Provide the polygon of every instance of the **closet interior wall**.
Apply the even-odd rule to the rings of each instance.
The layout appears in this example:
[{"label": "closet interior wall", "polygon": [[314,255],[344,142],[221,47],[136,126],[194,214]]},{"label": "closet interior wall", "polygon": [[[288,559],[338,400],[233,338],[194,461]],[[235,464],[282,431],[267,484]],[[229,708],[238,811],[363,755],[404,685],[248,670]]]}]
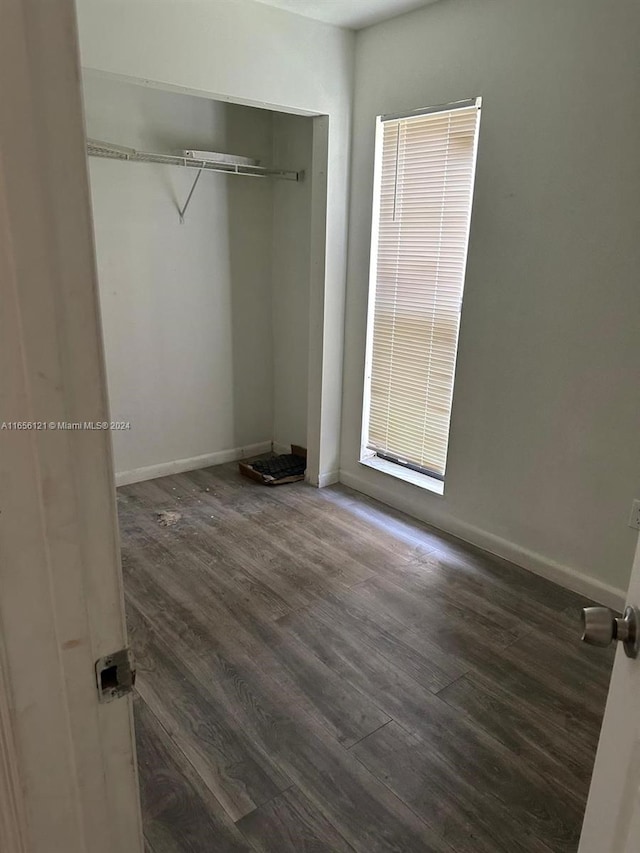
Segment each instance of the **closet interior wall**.
[{"label": "closet interior wall", "polygon": [[273,163],[294,164],[306,171],[303,182],[273,181],[273,218],[272,283],[274,388],[273,435],[275,449],[279,452],[287,451],[291,443],[307,447],[308,362],[309,330],[309,287],[311,212],[311,161],[313,138],[313,119],[282,113],[274,113],[273,130]]},{"label": "closet interior wall", "polygon": [[306,444],[309,283],[309,209],[312,120],[89,75],[84,80],[87,137],[138,149],[168,154],[188,148],[239,154],[287,168],[306,170],[308,179],[300,183],[213,173],[202,174],[181,226],[177,209],[185,203],[197,171],[179,167],[89,158],[94,224],[111,415],[114,421],[130,422],[130,429],[113,431],[116,480],[123,483],[216,463],[293,442]]}]

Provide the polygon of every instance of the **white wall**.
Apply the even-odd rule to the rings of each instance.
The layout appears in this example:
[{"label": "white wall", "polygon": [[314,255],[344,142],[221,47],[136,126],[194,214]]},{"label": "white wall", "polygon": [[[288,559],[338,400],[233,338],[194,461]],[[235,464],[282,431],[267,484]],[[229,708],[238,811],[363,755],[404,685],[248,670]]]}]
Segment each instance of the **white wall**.
[{"label": "white wall", "polygon": [[[328,150],[326,223],[319,205],[312,205],[312,245],[327,249],[322,264],[315,260],[311,270],[309,345],[310,433],[314,438],[308,469],[315,482],[338,469],[341,406],[346,246],[346,226],[354,34],[249,0],[77,0],[83,66],[105,74],[146,82],[150,85],[205,94],[216,98],[292,112],[328,115]],[[321,134],[314,134],[314,148],[322,144]]]},{"label": "white wall", "polygon": [[[271,262],[273,194],[272,181],[203,173],[181,226],[176,205],[183,205],[197,172],[181,168],[90,158],[90,171],[98,269],[112,419],[132,422],[130,430],[113,432],[116,472],[129,478],[148,474],[166,463],[206,456],[271,441],[273,434],[273,364],[271,314]],[[141,149],[169,153],[189,147],[243,154],[270,163],[272,151],[272,113],[90,76],[85,78],[85,107],[88,136]]]},{"label": "white wall", "polygon": [[[640,266],[639,73],[640,7],[635,0],[608,3],[597,0],[446,0],[357,34],[357,45],[341,479],[418,516],[582,589],[604,584],[600,598],[626,587],[637,534],[626,526],[632,498],[640,493],[640,455],[637,444],[640,421]],[[441,498],[358,465],[362,396],[375,115],[483,95],[478,170],[445,495]],[[584,575],[597,583],[585,587]]]},{"label": "white wall", "polygon": [[312,119],[299,116],[275,113],[273,125],[273,164],[305,171],[305,179],[299,183],[280,181],[273,182],[273,231],[272,262],[274,386],[273,401],[273,438],[278,449],[286,448],[292,443],[307,447],[308,360],[309,346],[309,294],[311,218],[311,166],[313,135]]}]

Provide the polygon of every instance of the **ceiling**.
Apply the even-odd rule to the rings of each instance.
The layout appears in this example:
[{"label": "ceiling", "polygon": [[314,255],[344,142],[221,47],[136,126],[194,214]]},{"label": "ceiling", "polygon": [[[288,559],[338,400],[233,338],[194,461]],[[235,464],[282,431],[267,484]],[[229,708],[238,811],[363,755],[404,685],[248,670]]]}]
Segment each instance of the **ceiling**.
[{"label": "ceiling", "polygon": [[257,0],[259,2],[276,7],[310,18],[338,26],[357,30],[437,1],[435,0]]}]

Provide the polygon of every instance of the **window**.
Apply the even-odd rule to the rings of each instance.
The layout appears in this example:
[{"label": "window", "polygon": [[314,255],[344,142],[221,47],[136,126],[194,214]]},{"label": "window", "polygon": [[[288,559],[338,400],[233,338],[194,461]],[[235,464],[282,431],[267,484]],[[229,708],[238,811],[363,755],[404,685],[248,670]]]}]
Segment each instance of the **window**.
[{"label": "window", "polygon": [[377,118],[368,333],[361,461],[422,485],[428,485],[426,475],[439,482],[444,480],[473,190],[480,109],[480,99],[408,115]]}]

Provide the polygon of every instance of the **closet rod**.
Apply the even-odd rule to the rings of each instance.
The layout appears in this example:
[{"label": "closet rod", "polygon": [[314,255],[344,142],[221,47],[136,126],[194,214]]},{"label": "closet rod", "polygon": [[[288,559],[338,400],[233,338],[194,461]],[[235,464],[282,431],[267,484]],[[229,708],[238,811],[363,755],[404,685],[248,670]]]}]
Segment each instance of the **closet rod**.
[{"label": "closet rod", "polygon": [[89,139],[87,143],[87,154],[91,156],[131,161],[190,167],[202,170],[259,177],[272,177],[284,180],[299,181],[304,177],[304,172],[283,170],[259,166],[235,164],[212,160],[206,160],[167,154],[148,153],[107,143]]}]

